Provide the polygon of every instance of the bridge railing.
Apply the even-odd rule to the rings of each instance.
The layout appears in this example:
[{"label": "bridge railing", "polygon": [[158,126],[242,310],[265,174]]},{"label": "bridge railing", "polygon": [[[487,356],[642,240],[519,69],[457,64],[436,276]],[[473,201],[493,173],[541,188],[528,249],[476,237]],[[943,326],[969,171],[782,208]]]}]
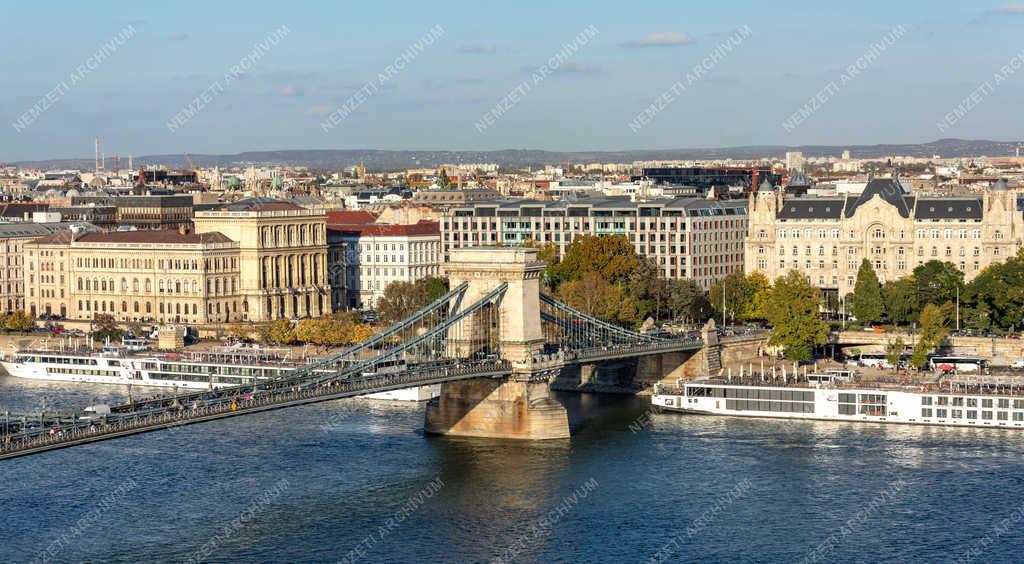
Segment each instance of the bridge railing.
[{"label": "bridge railing", "polygon": [[295,387],[277,388],[254,394],[226,395],[189,406],[178,404],[89,420],[61,427],[59,433],[51,435],[49,430],[19,433],[6,436],[0,446],[0,454],[32,449],[156,426],[182,425],[214,416],[249,411],[279,404],[343,395],[355,395],[399,387],[410,387],[485,375],[506,374],[511,372],[511,363],[499,360],[490,362],[455,361],[445,366],[433,366],[430,370],[368,376],[346,380],[335,380],[313,387]]}]

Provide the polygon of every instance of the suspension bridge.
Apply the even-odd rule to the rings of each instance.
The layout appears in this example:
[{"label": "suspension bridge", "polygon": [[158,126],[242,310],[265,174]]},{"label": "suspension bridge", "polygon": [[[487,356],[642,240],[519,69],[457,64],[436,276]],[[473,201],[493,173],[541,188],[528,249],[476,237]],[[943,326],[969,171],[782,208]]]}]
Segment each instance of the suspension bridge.
[{"label": "suspension bridge", "polygon": [[549,383],[556,374],[569,367],[627,358],[699,352],[708,337],[694,334],[670,338],[642,334],[599,320],[540,292],[539,279],[544,267],[531,248],[455,249],[445,268],[452,290],[419,311],[368,340],[275,377],[243,385],[161,396],[111,407],[109,414],[86,410],[32,415],[39,425],[27,429],[23,413],[4,416],[0,460],[130,435],[214,420],[416,386],[441,384],[441,396],[427,403],[425,429],[430,433],[525,439],[563,438],[570,436],[566,410],[550,397]]}]

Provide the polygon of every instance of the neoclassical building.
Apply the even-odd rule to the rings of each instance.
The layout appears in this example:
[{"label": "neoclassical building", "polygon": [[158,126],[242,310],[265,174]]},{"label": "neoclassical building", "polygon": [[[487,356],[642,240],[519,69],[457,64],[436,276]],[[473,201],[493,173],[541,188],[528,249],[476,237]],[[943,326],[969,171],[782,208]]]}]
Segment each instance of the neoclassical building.
[{"label": "neoclassical building", "polygon": [[57,314],[72,319],[92,319],[98,314],[109,314],[119,321],[143,321],[200,324],[240,321],[244,319],[240,288],[238,243],[219,233],[195,233],[183,228],[179,230],[154,230],[100,233],[81,233],[61,232],[26,243],[24,247],[26,302],[28,311],[34,315]]},{"label": "neoclassical building", "polygon": [[321,210],[304,208],[289,202],[268,198],[251,198],[208,210],[196,211],[193,219],[197,233],[220,233],[238,243],[240,277],[239,294],[246,320],[263,321],[281,318],[317,317],[331,312],[331,290],[327,275],[326,214]]},{"label": "neoclassical building", "polygon": [[1010,190],[1002,180],[977,195],[949,197],[909,194],[899,181],[891,178],[870,179],[862,193],[839,196],[792,196],[766,185],[750,196],[748,233],[745,242],[745,269],[747,273],[760,272],[773,279],[792,269],[805,273],[813,285],[843,296],[853,291],[861,259],[869,258],[882,282],[910,275],[915,267],[933,259],[955,264],[970,280],[988,265],[1014,255],[1021,246],[1024,233],[1024,216],[1018,207],[1018,199],[1024,190]]}]

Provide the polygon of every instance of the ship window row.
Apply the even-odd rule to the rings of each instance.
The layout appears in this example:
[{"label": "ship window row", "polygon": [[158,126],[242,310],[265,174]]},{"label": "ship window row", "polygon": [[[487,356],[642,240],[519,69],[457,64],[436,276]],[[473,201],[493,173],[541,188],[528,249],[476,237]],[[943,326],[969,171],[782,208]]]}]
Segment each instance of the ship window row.
[{"label": "ship window row", "polygon": [[60,368],[61,369],[48,370],[48,374],[55,375],[80,376],[101,376],[118,377],[120,376],[119,372],[110,370],[90,369]]},{"label": "ship window row", "polygon": [[922,396],[921,401],[921,406],[943,406],[948,405],[957,406],[978,407],[980,399],[982,408],[989,408],[1010,409],[1012,404],[1012,409],[1024,409],[1024,399],[995,398],[972,398],[941,396],[936,397],[926,396]]},{"label": "ship window row", "polygon": [[260,376],[273,377],[279,375],[280,370],[272,368],[257,368],[230,366],[199,365],[172,363],[167,363],[163,366],[163,370],[178,372],[189,374],[214,374],[248,376]]},{"label": "ship window row", "polygon": [[[960,419],[964,417],[964,410],[958,409],[948,410],[944,408],[921,408],[921,416],[929,418],[933,417],[942,419],[948,417],[954,419]],[[981,420],[993,420],[993,413],[997,421],[1007,421],[1011,419],[1016,422],[1024,422],[1024,412],[1016,412],[1012,413],[1004,411],[993,412],[985,410],[981,412]],[[978,419],[978,410],[966,410],[966,419]]]},{"label": "ship window row", "polygon": [[841,415],[851,415],[887,416],[887,406],[874,404],[863,404],[859,406],[852,403],[840,403],[838,406],[838,413]]},{"label": "ship window row", "polygon": [[22,358],[27,362],[35,362],[57,364],[97,365],[97,360],[88,358],[51,357],[35,356],[26,356]]},{"label": "ship window row", "polygon": [[808,391],[750,388],[726,388],[695,386],[687,386],[687,395],[691,397],[710,397],[744,399],[754,399],[780,401],[795,401],[814,402],[814,391]]},{"label": "ship window row", "polygon": [[814,413],[814,404],[805,402],[780,401],[756,400],[726,399],[726,408],[730,410],[750,410],[768,412],[809,413]]},{"label": "ship window row", "polygon": [[[180,374],[165,372],[154,372],[150,374],[150,379],[180,381],[201,381],[193,376],[199,376],[197,375]],[[213,375],[208,378],[205,377],[200,380],[204,382],[231,384],[243,384],[250,383],[251,379],[235,377],[230,377]]]}]

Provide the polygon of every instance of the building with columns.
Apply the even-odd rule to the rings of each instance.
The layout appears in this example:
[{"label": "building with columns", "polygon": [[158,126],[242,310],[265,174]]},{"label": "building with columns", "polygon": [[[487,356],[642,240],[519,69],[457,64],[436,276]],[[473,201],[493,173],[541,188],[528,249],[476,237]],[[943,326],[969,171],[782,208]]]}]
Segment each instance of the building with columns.
[{"label": "building with columns", "polygon": [[1021,247],[1024,236],[1024,216],[1018,203],[1024,190],[1010,189],[1004,181],[997,182],[979,194],[967,196],[935,196],[910,194],[896,178],[871,179],[861,193],[835,196],[794,196],[765,185],[749,198],[749,228],[745,243],[745,269],[747,273],[760,272],[773,280],[789,270],[798,270],[824,291],[844,296],[853,291],[858,270],[863,259],[870,260],[880,280],[884,282],[911,275],[915,267],[931,260],[949,262],[957,266],[969,281],[987,266],[1015,255]]},{"label": "building with columns", "polygon": [[266,321],[281,318],[317,317],[331,311],[331,291],[327,273],[327,243],[324,211],[304,208],[292,203],[269,198],[251,198],[194,213],[193,222],[198,233],[221,233],[238,244],[240,277],[239,294],[246,321]]}]

